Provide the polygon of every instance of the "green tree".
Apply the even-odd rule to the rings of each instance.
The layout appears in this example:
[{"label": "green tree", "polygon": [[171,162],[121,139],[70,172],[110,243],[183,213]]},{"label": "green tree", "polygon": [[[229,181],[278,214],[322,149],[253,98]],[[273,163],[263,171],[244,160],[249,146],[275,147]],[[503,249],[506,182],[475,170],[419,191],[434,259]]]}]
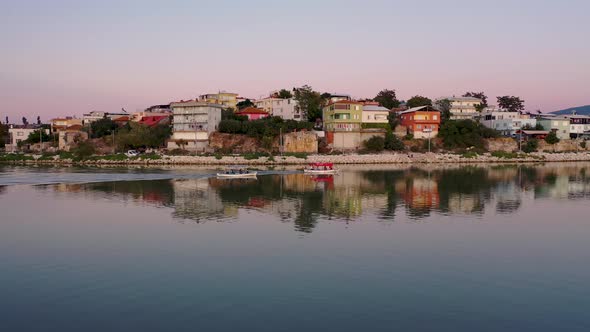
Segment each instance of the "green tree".
[{"label": "green tree", "polygon": [[5,146],[5,144],[8,138],[8,130],[7,126],[0,123],[0,148],[4,148]]},{"label": "green tree", "polygon": [[90,141],[83,141],[78,143],[76,147],[74,147],[71,151],[74,156],[74,160],[78,160],[77,161],[86,159],[92,156],[96,151],[94,144]]},{"label": "green tree", "polygon": [[[240,110],[249,107],[253,107],[255,106],[253,102],[249,99],[246,99],[246,100],[238,102],[236,105],[237,109]],[[233,114],[233,109],[229,109],[229,112],[230,110]]]},{"label": "green tree", "polygon": [[291,91],[285,89],[281,89],[277,94],[277,97],[283,99],[288,99],[293,97],[293,93],[292,95]]},{"label": "green tree", "polygon": [[406,148],[405,147],[404,143],[396,136],[395,136],[391,130],[387,130],[384,143],[384,149],[395,151],[402,151]]},{"label": "green tree", "polygon": [[129,123],[129,125],[117,131],[116,140],[119,150],[135,149],[140,148],[159,148],[164,146],[166,141],[171,135],[171,127],[168,125],[158,125],[154,127],[150,127],[136,123]]},{"label": "green tree", "polygon": [[408,100],[406,103],[407,107],[410,108],[418,107],[423,106],[432,106],[432,102],[429,98],[417,95]]},{"label": "green tree", "polygon": [[512,112],[519,112],[524,110],[525,109],[524,104],[524,100],[520,99],[519,97],[513,96],[498,96],[497,98],[498,106],[502,109]]},{"label": "green tree", "polygon": [[48,134],[45,130],[40,129],[32,132],[29,135],[25,141],[25,143],[29,144],[33,144],[40,143],[41,141],[41,137],[43,142],[48,142],[53,140],[53,137]]},{"label": "green tree", "polygon": [[451,149],[461,149],[473,147],[480,149],[484,149],[484,138],[498,137],[499,135],[497,131],[493,130],[471,120],[449,120],[442,124],[438,134],[438,137],[442,138],[445,147]]},{"label": "green tree", "polygon": [[537,151],[538,145],[538,140],[536,139],[529,139],[526,143],[522,148],[522,151],[526,153],[531,153]]},{"label": "green tree", "polygon": [[323,99],[321,95],[317,92],[313,90],[311,86],[307,85],[295,89],[294,92],[295,92],[294,97],[297,102],[304,117],[307,117],[308,121],[313,122],[317,119],[322,117],[322,111]]},{"label": "green tree", "polygon": [[118,127],[116,123],[111,119],[107,117],[102,118],[102,119],[92,122],[90,126],[91,128],[91,135],[90,133],[91,138],[99,138],[105,136],[111,135]]},{"label": "green tree", "polygon": [[448,99],[443,99],[436,101],[436,105],[439,110],[440,110],[441,114],[441,121],[444,122],[451,119],[451,114],[450,110],[451,108],[451,101]]},{"label": "green tree", "polygon": [[553,145],[559,142],[560,140],[557,136],[555,131],[551,130],[553,131],[548,132],[550,133],[545,137],[545,142],[551,145]]},{"label": "green tree", "polygon": [[367,150],[373,152],[380,152],[384,150],[385,145],[385,141],[383,137],[379,136],[374,136],[363,142],[364,145]]},{"label": "green tree", "polygon": [[395,90],[391,90],[385,89],[379,92],[374,99],[374,101],[378,102],[380,105],[388,109],[399,107],[400,103],[396,96],[396,94]]}]

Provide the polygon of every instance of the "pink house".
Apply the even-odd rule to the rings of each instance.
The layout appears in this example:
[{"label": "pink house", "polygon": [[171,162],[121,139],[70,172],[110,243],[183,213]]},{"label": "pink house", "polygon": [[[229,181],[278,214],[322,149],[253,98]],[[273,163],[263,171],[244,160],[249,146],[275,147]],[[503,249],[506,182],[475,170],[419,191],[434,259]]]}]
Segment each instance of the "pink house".
[{"label": "pink house", "polygon": [[245,116],[247,117],[249,121],[254,120],[265,118],[269,116],[269,113],[265,112],[264,110],[252,107],[248,107],[235,113],[236,115]]}]

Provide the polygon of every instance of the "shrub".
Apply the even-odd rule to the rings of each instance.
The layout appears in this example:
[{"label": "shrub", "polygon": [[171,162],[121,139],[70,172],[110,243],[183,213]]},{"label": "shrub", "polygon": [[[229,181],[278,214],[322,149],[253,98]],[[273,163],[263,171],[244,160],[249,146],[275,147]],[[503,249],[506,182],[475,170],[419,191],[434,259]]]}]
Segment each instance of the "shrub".
[{"label": "shrub", "polygon": [[495,151],[490,154],[494,157],[508,159],[512,159],[517,158],[519,157],[517,153],[510,152],[504,151]]},{"label": "shrub", "polygon": [[586,145],[587,146],[585,141],[581,141],[583,142],[580,142],[580,147],[584,149],[586,149]]},{"label": "shrub", "polygon": [[438,136],[442,138],[444,146],[449,149],[460,149],[473,147],[480,149],[484,149],[484,138],[489,138],[498,137],[499,135],[498,131],[493,130],[471,120],[448,120],[441,127]]},{"label": "shrub", "polygon": [[176,148],[178,149],[175,149],[169,150],[167,154],[173,156],[179,156],[188,155],[189,153],[189,151],[185,151],[187,150]]},{"label": "shrub", "polygon": [[95,148],[93,144],[89,141],[82,141],[84,142],[79,142],[77,146],[71,150],[71,151],[73,155],[73,160],[79,161],[82,160],[86,159],[92,156],[95,152]]},{"label": "shrub", "polygon": [[478,157],[478,153],[474,151],[467,151],[462,154],[463,159],[464,158],[466,158],[470,159]]},{"label": "shrub", "polygon": [[162,158],[159,154],[155,153],[147,153],[145,154],[141,154],[139,157],[139,159],[144,160],[158,160]]},{"label": "shrub", "polygon": [[545,142],[549,144],[553,145],[559,142],[560,141],[555,132],[556,131],[550,131],[548,135],[545,138]]},{"label": "shrub", "polygon": [[529,139],[523,147],[522,146],[522,151],[526,153],[529,153],[536,152],[538,148],[538,140],[536,139]]},{"label": "shrub", "polygon": [[307,159],[308,155],[307,153],[297,152],[292,152],[290,153],[284,153],[284,156],[289,156],[301,159]]},{"label": "shrub", "polygon": [[223,156],[221,153],[217,153],[213,156],[215,156],[215,159],[220,160],[224,157]]},{"label": "shrub", "polygon": [[369,151],[374,152],[380,152],[384,150],[385,142],[384,138],[383,138],[379,136],[374,136],[363,142],[364,143],[364,147]]}]

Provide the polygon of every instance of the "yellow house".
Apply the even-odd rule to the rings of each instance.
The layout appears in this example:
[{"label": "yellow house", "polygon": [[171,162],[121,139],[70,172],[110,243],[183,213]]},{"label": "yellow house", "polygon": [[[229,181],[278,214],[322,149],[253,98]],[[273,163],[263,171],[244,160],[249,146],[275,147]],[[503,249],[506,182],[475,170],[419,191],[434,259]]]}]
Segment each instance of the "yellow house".
[{"label": "yellow house", "polygon": [[216,104],[221,105],[225,108],[231,108],[235,110],[237,109],[237,100],[238,94],[229,92],[222,91],[214,94],[204,94],[199,97],[199,101],[210,104]]},{"label": "yellow house", "polygon": [[323,110],[323,115],[324,127],[326,131],[359,131],[361,128],[363,104],[359,102],[346,100],[341,100],[328,104]]}]

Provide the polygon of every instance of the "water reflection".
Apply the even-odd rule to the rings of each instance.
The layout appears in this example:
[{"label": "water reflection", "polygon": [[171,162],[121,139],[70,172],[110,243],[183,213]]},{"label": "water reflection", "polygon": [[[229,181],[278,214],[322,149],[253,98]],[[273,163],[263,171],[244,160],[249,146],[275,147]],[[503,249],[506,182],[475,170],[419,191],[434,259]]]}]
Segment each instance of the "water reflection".
[{"label": "water reflection", "polygon": [[590,199],[590,178],[587,174],[590,164],[575,164],[475,166],[385,167],[352,167],[345,169],[337,176],[310,176],[302,174],[274,175],[261,176],[256,180],[224,180],[213,178],[95,183],[80,185],[65,184],[42,187],[62,192],[86,195],[169,208],[173,217],[180,222],[197,222],[237,220],[241,212],[252,210],[275,216],[284,222],[292,222],[297,231],[311,232],[320,220],[336,220],[346,222],[359,222],[364,215],[371,215],[385,222],[394,222],[397,214],[404,214],[413,220],[419,221],[434,214],[455,216],[462,215],[479,217],[488,211],[500,214],[510,214],[519,210],[525,199]]}]

